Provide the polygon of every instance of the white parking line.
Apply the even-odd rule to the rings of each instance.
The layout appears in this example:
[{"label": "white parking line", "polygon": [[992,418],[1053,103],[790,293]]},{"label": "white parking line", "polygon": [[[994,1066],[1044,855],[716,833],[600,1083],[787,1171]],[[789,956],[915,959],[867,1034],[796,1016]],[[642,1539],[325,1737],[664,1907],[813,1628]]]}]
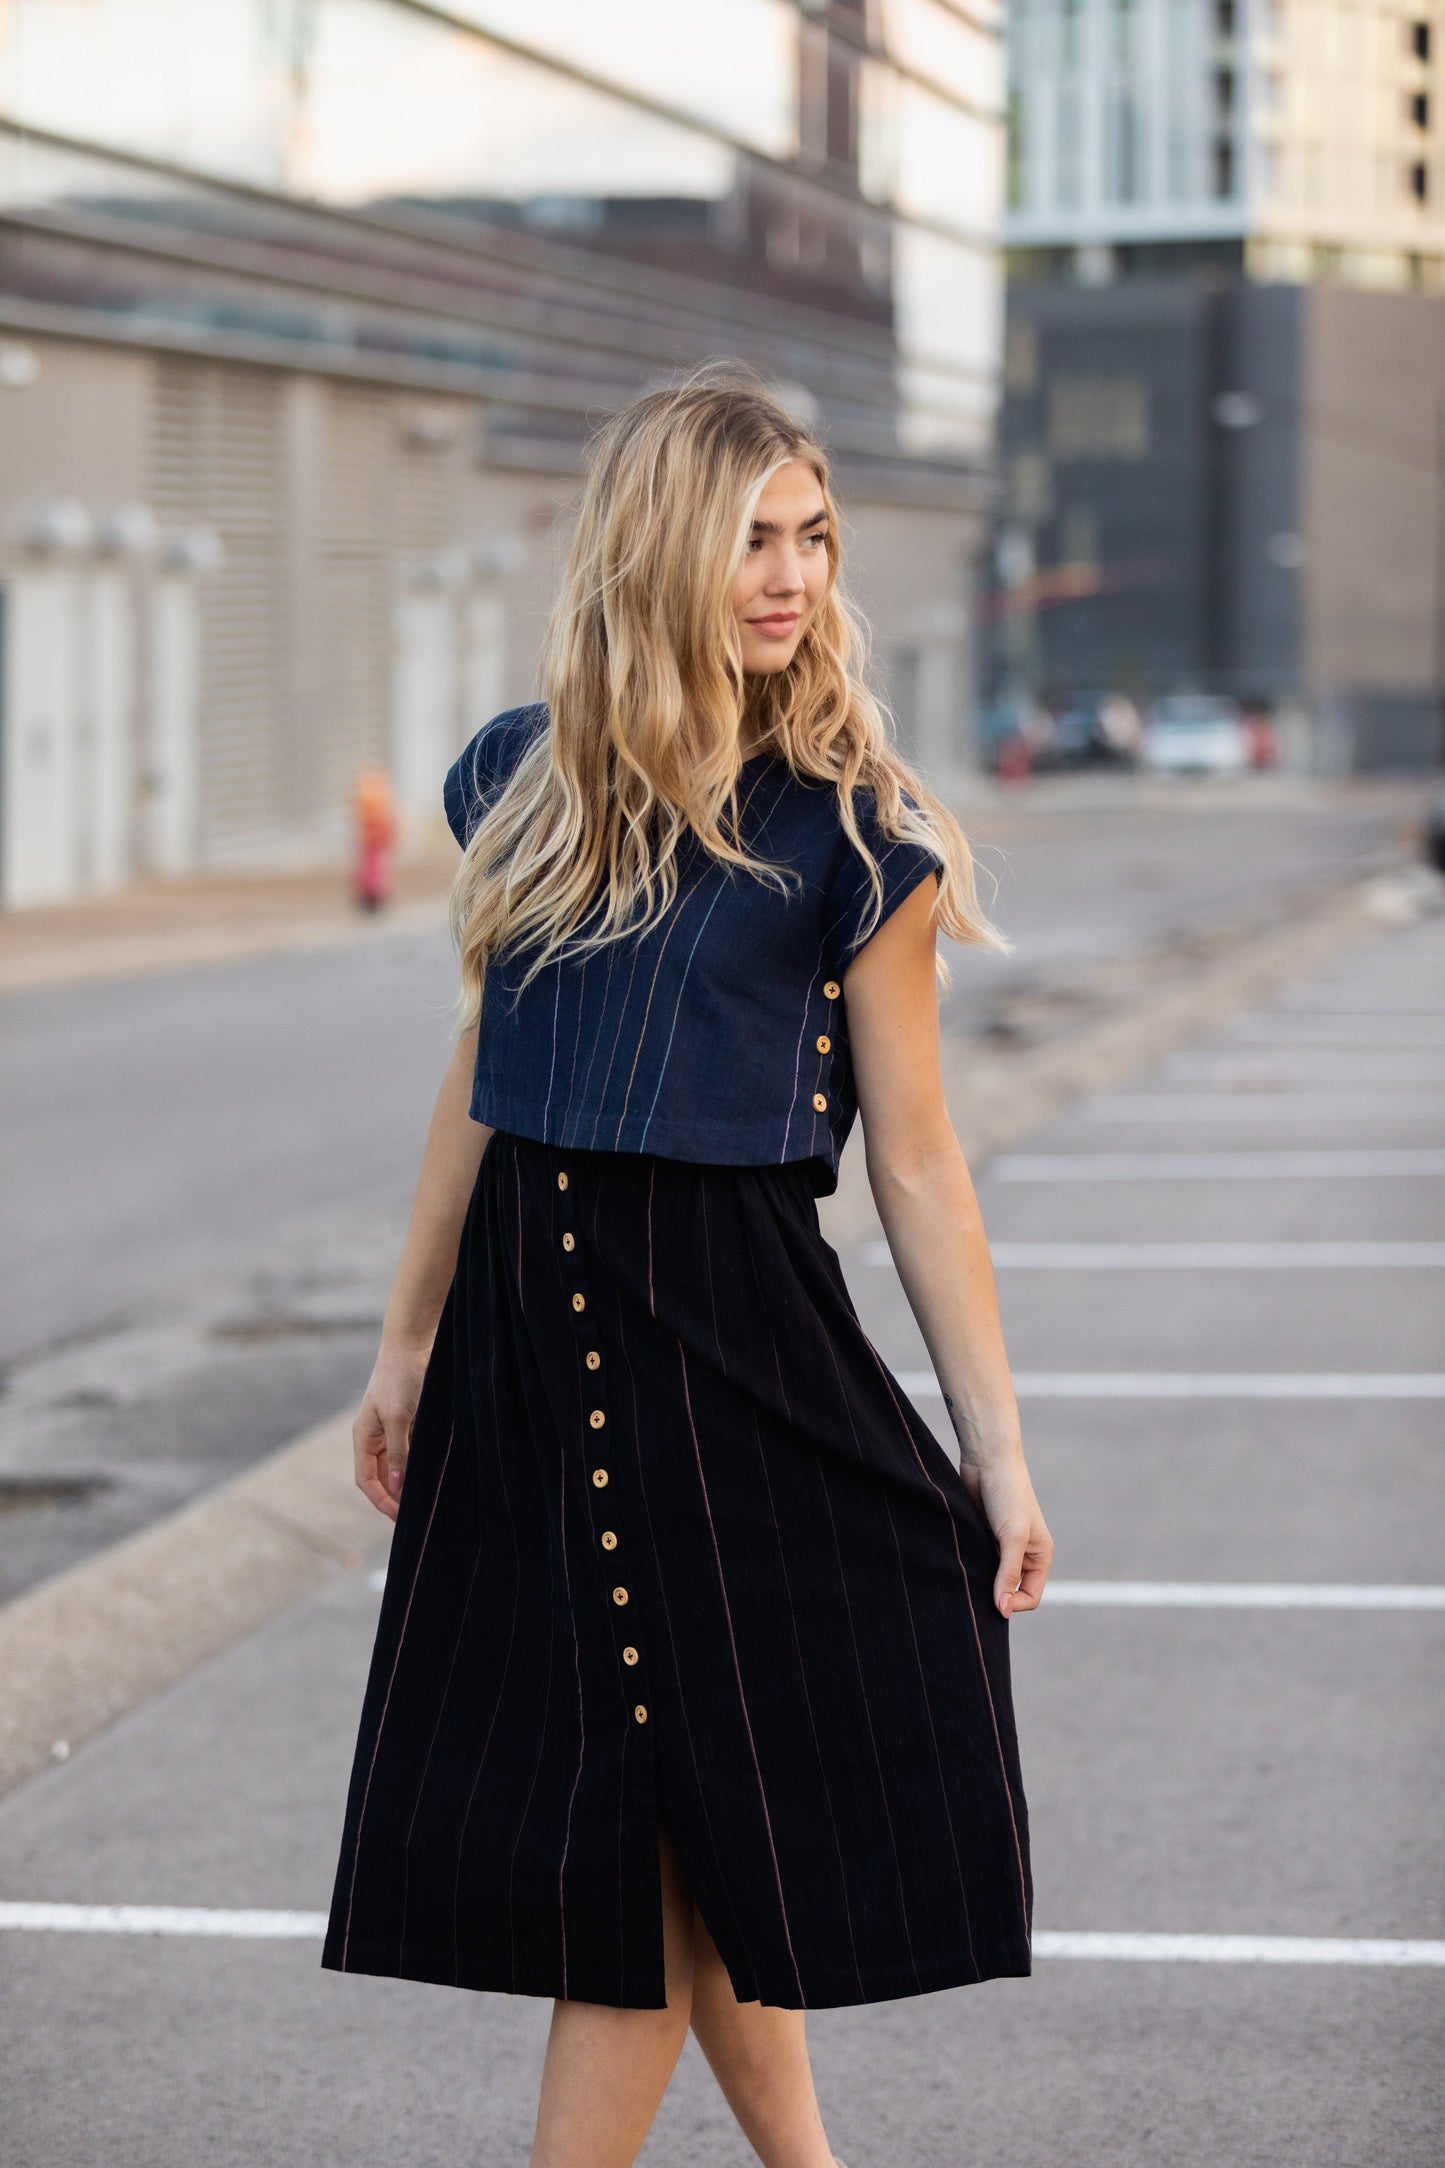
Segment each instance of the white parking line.
[{"label": "white parking line", "polygon": [[[1204,1242],[999,1242],[990,1247],[995,1267],[1022,1270],[1102,1270],[1427,1269],[1445,1268],[1445,1242],[1419,1241]],[[895,1263],[885,1240],[860,1245],[859,1262],[887,1269]]]},{"label": "white parking line", "polygon": [[1445,1121],[1445,1089],[1406,1091],[1382,1087],[1376,1090],[1315,1091],[1257,1089],[1236,1091],[1107,1094],[1083,1102],[1078,1110],[1087,1119],[1105,1122],[1277,1122],[1286,1124],[1379,1122],[1386,1123]]},{"label": "white parking line", "polygon": [[[1415,1401],[1445,1399],[1445,1373],[1194,1373],[1016,1372],[1012,1381],[1019,1399],[1214,1399]],[[897,1373],[900,1384],[911,1397],[941,1397],[941,1388],[931,1371],[905,1371]]]},{"label": "white parking line", "polygon": [[[1235,1019],[1227,1034],[1227,1044],[1257,1050],[1260,1046],[1298,1048],[1336,1047],[1350,1052],[1360,1047],[1365,1039],[1357,1020],[1330,1010],[1291,1009],[1286,1012],[1253,1012]],[[1445,1017],[1412,1012],[1406,1016],[1385,1014],[1369,1018],[1368,1044],[1371,1049],[1386,1051],[1445,1048]]]},{"label": "white parking line", "polygon": [[1397,1584],[1280,1584],[1050,1580],[1045,1589],[1044,1604],[1093,1606],[1282,1609],[1445,1611],[1445,1586]]},{"label": "white parking line", "polygon": [[1413,1966],[1445,1966],[1445,1941],[1240,1935],[1080,1932],[1035,1932],[1031,1950],[1037,1957],[1135,1961]]},{"label": "white parking line", "polygon": [[1295,1047],[1231,1053],[1179,1053],[1166,1059],[1159,1072],[1168,1079],[1243,1089],[1272,1089],[1286,1083],[1317,1087],[1436,1087],[1445,1092],[1445,1063],[1431,1050]]},{"label": "white parking line", "polygon": [[[1128,1961],[1268,1963],[1395,1966],[1445,1965],[1445,1941],[1156,1933],[1036,1931],[1031,1940],[1035,1957]],[[141,1935],[195,1936],[248,1940],[321,1940],[327,1925],[326,1913],[159,1906],[0,1902],[0,1930]]]},{"label": "white parking line", "polygon": [[988,1181],[1033,1183],[1259,1179],[1420,1178],[1445,1176],[1445,1148],[1381,1148],[1377,1149],[1234,1151],[1003,1154],[989,1162],[983,1174]]},{"label": "white parking line", "polygon": [[0,1929],[60,1932],[205,1936],[233,1939],[307,1939],[324,1937],[327,1920],[326,1913],[258,1909],[246,1910],[148,1905],[113,1905],[31,1902],[0,1903]]}]

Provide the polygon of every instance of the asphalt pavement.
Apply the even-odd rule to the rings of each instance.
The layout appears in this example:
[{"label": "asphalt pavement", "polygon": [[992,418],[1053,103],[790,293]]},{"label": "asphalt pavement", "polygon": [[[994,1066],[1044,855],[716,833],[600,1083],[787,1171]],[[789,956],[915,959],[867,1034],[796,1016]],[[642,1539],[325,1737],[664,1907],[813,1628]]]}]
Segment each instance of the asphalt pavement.
[{"label": "asphalt pavement", "polygon": [[[819,2089],[835,2151],[857,2168],[1340,2168],[1434,2168],[1445,2153],[1445,1915],[1438,1866],[1445,1755],[1438,1699],[1445,1602],[1439,1457],[1445,1362],[1445,916],[1394,929],[1126,1086],[1095,1095],[990,1164],[980,1177],[1035,1478],[1059,1548],[1051,1591],[1010,1630],[1037,1890],[1034,1976],[809,2018]],[[0,1803],[0,2058],[0,2157],[8,2168],[410,2168],[524,2163],[549,2004],[320,1972],[316,1913],[327,1903],[376,1607],[376,1560],[251,1635]],[[740,2168],[750,2157],[690,2045],[642,2159],[648,2168]],[[865,1244],[843,1258],[867,1328],[941,1438],[948,1435],[915,1328],[887,1259]],[[182,1908],[173,1914],[25,1913],[24,1905]]]}]

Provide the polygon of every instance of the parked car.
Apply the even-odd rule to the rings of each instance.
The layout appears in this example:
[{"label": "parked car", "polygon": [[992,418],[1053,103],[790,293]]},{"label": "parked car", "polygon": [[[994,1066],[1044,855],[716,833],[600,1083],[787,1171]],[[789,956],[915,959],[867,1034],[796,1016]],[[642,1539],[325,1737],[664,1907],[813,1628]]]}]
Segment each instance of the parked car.
[{"label": "parked car", "polygon": [[1226,697],[1193,693],[1179,693],[1162,697],[1153,703],[1143,730],[1139,755],[1144,766],[1159,774],[1231,775],[1245,773],[1254,764],[1251,738],[1240,703]]},{"label": "parked car", "polygon": [[1437,795],[1426,816],[1423,835],[1424,854],[1429,864],[1445,875],[1445,791],[1440,791]]},{"label": "parked car", "polygon": [[1140,727],[1137,710],[1127,696],[1106,690],[1078,690],[1054,701],[1049,712],[1048,726],[1036,755],[1036,766],[1053,769],[1104,766],[1131,766],[1136,756]]}]

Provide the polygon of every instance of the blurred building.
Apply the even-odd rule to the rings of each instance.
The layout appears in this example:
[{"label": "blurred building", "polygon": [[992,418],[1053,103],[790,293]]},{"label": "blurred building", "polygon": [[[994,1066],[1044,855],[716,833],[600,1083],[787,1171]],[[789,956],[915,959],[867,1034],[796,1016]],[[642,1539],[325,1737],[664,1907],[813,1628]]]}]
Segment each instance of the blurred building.
[{"label": "blurred building", "polygon": [[1196,686],[1281,711],[1296,758],[1313,767],[1430,766],[1445,750],[1445,14],[1432,0],[1015,0],[1010,19],[1009,333],[1003,438],[1007,513],[992,618],[990,676],[1041,690],[1114,684],[1144,694]]},{"label": "blurred building", "polygon": [[0,898],[18,904],[195,865],[323,860],[343,847],[349,786],[362,764],[389,766],[415,842],[437,823],[444,766],[485,715],[533,690],[536,649],[584,438],[598,417],[680,367],[734,353],[757,364],[820,427],[836,456],[884,683],[916,755],[943,782],[967,761],[971,590],[987,524],[1002,315],[997,239],[1004,158],[999,0],[624,0],[0,0]]}]

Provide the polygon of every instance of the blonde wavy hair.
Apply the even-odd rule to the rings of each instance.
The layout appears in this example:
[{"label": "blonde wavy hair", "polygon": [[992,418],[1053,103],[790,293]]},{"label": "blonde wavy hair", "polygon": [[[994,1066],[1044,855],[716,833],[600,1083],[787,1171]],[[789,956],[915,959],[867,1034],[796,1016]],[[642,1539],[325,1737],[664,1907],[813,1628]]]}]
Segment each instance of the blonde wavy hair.
[{"label": "blonde wavy hair", "polygon": [[[755,377],[733,366],[701,370],[675,387],[651,392],[611,418],[594,438],[565,575],[546,633],[541,677],[551,723],[529,746],[467,845],[451,891],[450,917],[462,978],[455,1011],[459,1033],[479,1020],[489,957],[534,949],[517,991],[556,957],[577,957],[643,929],[669,908],[678,888],[680,846],[691,833],[719,860],[782,887],[799,876],[747,852],[738,836],[736,791],[745,741],[784,757],[797,776],[836,786],[841,823],[871,869],[876,926],[882,883],[855,820],[853,790],[870,790],[885,834],[928,844],[945,863],[936,903],[939,929],[959,942],[1008,948],[979,906],[971,851],[955,818],[897,752],[882,705],[866,684],[867,635],[840,587],[839,527],[824,450]],[[816,475],[829,513],[827,586],[787,670],[746,677],[731,595],[763,487],[780,466],[801,459]],[[940,953],[940,986],[951,983]]]}]

